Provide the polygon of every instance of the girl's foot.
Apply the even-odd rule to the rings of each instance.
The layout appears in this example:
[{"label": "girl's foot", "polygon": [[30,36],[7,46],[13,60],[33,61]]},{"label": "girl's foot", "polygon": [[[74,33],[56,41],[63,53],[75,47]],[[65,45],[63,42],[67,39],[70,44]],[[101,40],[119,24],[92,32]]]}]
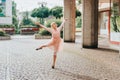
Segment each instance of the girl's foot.
[{"label": "girl's foot", "polygon": [[52,70],[53,69],[56,67],[52,66]]},{"label": "girl's foot", "polygon": [[39,48],[36,48],[36,50],[39,50]]},{"label": "girl's foot", "polygon": [[37,50],[42,49],[42,47],[38,48],[35,49]]}]

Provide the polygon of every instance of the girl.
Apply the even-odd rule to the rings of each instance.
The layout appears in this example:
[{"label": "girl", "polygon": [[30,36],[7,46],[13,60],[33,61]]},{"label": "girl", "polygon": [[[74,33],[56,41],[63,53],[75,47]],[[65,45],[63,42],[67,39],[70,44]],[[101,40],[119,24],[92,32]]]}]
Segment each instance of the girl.
[{"label": "girl", "polygon": [[34,23],[37,25],[40,27],[41,27],[50,32],[52,35],[51,41],[47,44],[45,44],[36,49],[37,50],[41,49],[45,47],[49,47],[53,49],[54,51],[53,59],[53,63],[52,68],[54,69],[56,61],[57,56],[57,52],[60,51],[62,42],[62,40],[60,36],[60,32],[62,29],[64,24],[67,19],[64,19],[62,23],[59,27],[56,26],[58,25],[54,22],[51,23],[51,28],[48,28],[38,22]]}]

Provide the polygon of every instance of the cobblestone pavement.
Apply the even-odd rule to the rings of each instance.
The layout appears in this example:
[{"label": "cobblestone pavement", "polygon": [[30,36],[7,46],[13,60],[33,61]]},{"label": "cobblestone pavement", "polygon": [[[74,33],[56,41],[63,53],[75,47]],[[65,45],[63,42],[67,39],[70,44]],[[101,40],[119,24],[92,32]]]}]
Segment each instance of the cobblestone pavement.
[{"label": "cobblestone pavement", "polygon": [[13,39],[11,40],[4,41],[0,41],[0,80],[120,80],[120,59],[117,51],[101,49],[82,49],[79,43],[64,43],[64,48],[63,52],[58,53],[58,57],[55,69],[51,69],[52,59],[53,52],[50,49],[46,48],[43,49],[38,51],[35,51],[35,47],[36,48],[42,44],[43,44],[49,41],[50,40],[43,39],[45,40],[36,40],[31,37],[24,38],[24,37],[19,38],[13,37]]}]

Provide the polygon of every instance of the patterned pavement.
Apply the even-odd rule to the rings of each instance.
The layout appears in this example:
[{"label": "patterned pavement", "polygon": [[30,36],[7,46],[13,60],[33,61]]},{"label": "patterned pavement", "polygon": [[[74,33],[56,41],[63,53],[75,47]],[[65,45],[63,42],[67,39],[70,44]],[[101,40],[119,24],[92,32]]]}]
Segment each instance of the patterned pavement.
[{"label": "patterned pavement", "polygon": [[57,68],[53,69],[51,68],[52,62],[52,57],[53,53],[50,49],[46,48],[43,49],[38,51],[35,51],[35,47],[36,48],[42,44],[43,44],[49,41],[48,39],[39,40],[35,40],[34,37],[28,36],[27,35],[27,39],[25,36],[21,36],[20,39],[18,36],[14,36],[13,35],[12,40],[0,41],[0,80],[120,80],[120,59],[118,53],[118,51],[104,49],[100,48],[96,49],[85,49],[81,48],[81,45],[79,41],[75,43],[64,43],[64,49],[62,52],[58,53],[56,67]]}]

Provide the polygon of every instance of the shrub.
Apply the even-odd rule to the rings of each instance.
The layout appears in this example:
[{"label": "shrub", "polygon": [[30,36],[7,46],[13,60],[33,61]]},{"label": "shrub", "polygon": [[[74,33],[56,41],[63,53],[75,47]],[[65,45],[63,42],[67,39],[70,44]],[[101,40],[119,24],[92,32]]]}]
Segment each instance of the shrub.
[{"label": "shrub", "polygon": [[16,26],[12,25],[0,25],[0,28],[14,28]]},{"label": "shrub", "polygon": [[51,33],[43,29],[39,31],[39,33],[40,35],[49,36],[51,35]]},{"label": "shrub", "polygon": [[33,28],[37,26],[29,25],[23,25],[19,27],[22,28]]},{"label": "shrub", "polygon": [[3,8],[0,8],[0,12],[1,14],[3,10],[1,9]]},{"label": "shrub", "polygon": [[0,36],[5,36],[5,32],[2,30],[0,30]]},{"label": "shrub", "polygon": [[81,28],[82,26],[82,21],[81,17],[77,17],[76,20],[76,28]]}]

